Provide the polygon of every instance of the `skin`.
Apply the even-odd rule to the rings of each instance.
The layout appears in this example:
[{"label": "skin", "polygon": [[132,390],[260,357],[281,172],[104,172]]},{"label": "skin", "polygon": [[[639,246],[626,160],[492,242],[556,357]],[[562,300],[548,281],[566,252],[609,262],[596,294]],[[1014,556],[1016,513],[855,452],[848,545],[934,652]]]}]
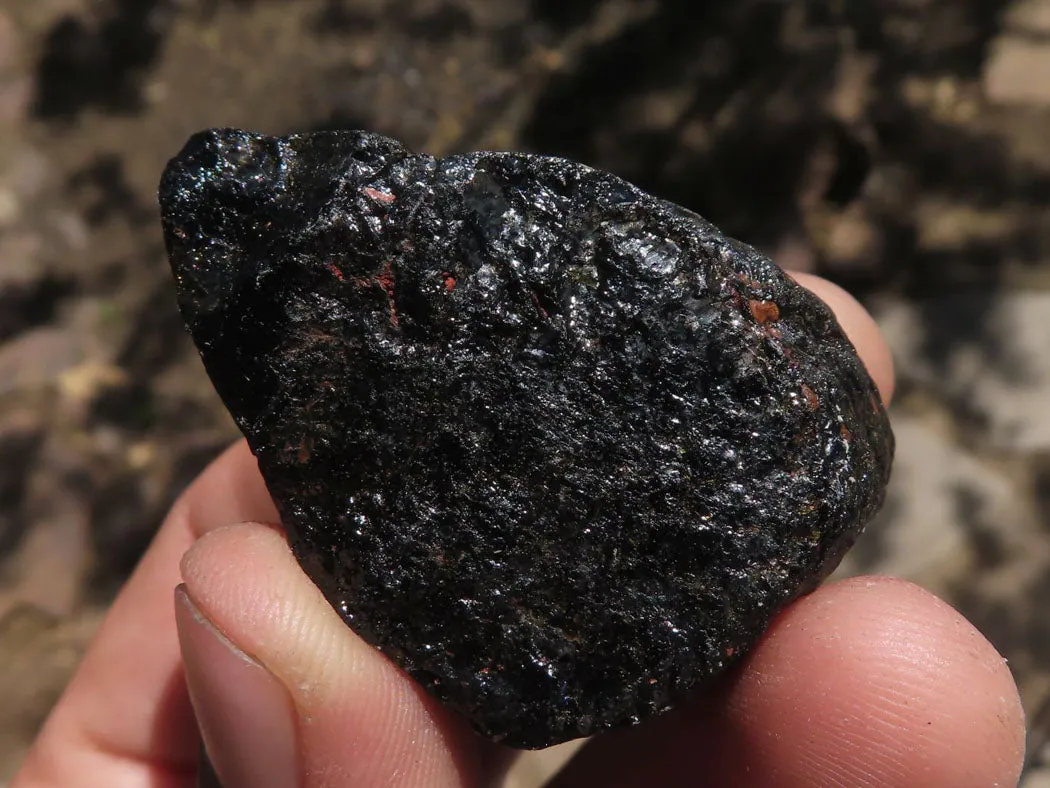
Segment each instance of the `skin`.
[{"label": "skin", "polygon": [[[216,460],[178,501],[140,565],[116,601],[74,679],[49,718],[12,787],[155,788],[194,785],[201,736],[227,788],[251,785],[350,786],[482,786],[498,781],[514,753],[473,736],[464,722],[436,705],[398,669],[349,630],[298,568],[277,525],[278,518],[250,453],[241,441]],[[958,612],[917,586],[889,578],[864,577],[826,585],[785,610],[739,669],[695,703],[633,729],[595,738],[554,778],[556,786],[817,786],[960,788],[1017,785],[1024,753],[1024,719],[1016,687],[1002,657]],[[844,291],[815,277],[799,274],[797,280],[826,300],[857,347],[887,403],[894,392],[891,356],[871,317]]]}]

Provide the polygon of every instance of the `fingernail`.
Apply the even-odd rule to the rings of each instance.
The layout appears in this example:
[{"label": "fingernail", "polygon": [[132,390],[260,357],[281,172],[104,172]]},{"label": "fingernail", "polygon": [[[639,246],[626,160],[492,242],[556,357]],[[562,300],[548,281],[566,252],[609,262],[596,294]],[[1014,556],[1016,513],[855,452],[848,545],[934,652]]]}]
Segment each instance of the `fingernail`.
[{"label": "fingernail", "polygon": [[294,788],[298,783],[295,711],[288,692],[273,675],[224,636],[203,614],[180,584],[175,593],[176,619],[188,688],[207,753],[223,788]]}]

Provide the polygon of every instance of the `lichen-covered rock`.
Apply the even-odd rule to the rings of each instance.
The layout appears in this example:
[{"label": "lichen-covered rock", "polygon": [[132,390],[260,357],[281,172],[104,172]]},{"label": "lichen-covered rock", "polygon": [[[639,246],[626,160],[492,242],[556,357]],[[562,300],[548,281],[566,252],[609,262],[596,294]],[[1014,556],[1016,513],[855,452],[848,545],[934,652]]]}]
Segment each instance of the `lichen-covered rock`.
[{"label": "lichen-covered rock", "polygon": [[520,747],[539,747],[634,722],[667,709],[722,672],[752,646],[781,606],[817,584],[831,570],[881,503],[891,463],[893,436],[873,383],[828,309],[753,249],[724,237],[708,221],[607,174],[561,159],[506,153],[478,153],[435,160],[372,133],[336,132],[273,138],[227,129],[197,134],[169,166],[160,185],[163,222],[183,314],[219,392],[254,450],[301,564],[348,623],[486,735]]}]

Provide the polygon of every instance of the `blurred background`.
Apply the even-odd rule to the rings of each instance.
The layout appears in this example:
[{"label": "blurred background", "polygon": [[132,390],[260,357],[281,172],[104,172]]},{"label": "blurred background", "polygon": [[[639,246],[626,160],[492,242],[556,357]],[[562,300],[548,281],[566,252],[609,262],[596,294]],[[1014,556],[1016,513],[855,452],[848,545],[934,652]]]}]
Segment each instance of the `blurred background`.
[{"label": "blurred background", "polygon": [[[890,340],[900,374],[893,412],[899,455],[887,505],[841,571],[888,572],[917,581],[956,604],[1006,655],[1021,687],[1031,728],[1026,788],[1050,786],[1050,486],[1050,0],[660,0],[0,0],[0,785],[13,772],[111,600],[178,492],[235,434],[178,319],[154,202],[160,169],[193,131],[210,126],[243,126],[271,133],[345,127],[379,130],[433,155],[488,147],[563,154],[615,172],[696,211],[790,267],[824,274],[856,293],[874,313]],[[514,779],[517,786],[534,785],[556,754],[531,759]]]}]

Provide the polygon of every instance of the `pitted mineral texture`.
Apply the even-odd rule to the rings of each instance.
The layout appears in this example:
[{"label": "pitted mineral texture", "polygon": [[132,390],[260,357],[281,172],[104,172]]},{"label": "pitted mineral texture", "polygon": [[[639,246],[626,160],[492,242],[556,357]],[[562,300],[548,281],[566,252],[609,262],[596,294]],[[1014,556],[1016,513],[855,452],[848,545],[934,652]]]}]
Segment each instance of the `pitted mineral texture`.
[{"label": "pitted mineral texture", "polygon": [[358,131],[271,137],[220,129],[195,135],[164,173],[160,191],[164,228],[183,314],[218,391],[251,444],[301,564],[349,625],[485,734],[518,747],[540,747],[638,721],[668,709],[720,674],[751,647],[779,609],[826,577],[879,506],[890,469],[893,439],[878,392],[829,310],[752,248],[729,239],[697,215],[647,194],[618,178],[566,160],[509,153],[477,153],[440,159],[413,154],[391,139]]}]

